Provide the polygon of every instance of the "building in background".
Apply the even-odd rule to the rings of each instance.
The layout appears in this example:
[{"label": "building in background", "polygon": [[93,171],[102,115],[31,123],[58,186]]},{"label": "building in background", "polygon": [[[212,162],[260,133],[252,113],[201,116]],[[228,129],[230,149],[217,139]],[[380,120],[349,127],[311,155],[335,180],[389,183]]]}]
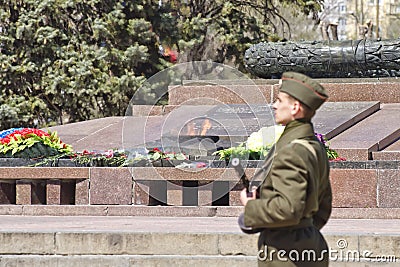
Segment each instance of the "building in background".
[{"label": "building in background", "polygon": [[324,6],[324,11],[321,16],[322,23],[337,24],[337,32],[339,40],[359,39],[363,37],[373,39],[378,37],[384,39],[400,38],[400,0],[326,0]]},{"label": "building in background", "polygon": [[[320,19],[319,30],[317,24],[308,16],[297,14],[294,9],[283,5],[279,9],[280,14],[289,22],[291,29],[290,40],[316,40],[327,39],[334,40],[337,32],[337,40],[352,40],[364,38],[374,39],[378,37],[384,39],[393,39],[400,38],[400,0],[324,0],[324,5],[323,10],[320,14]],[[172,0],[159,0],[160,7],[166,2]],[[177,3],[183,2],[187,3],[187,0],[175,1]],[[276,0],[277,4],[280,1]]]}]

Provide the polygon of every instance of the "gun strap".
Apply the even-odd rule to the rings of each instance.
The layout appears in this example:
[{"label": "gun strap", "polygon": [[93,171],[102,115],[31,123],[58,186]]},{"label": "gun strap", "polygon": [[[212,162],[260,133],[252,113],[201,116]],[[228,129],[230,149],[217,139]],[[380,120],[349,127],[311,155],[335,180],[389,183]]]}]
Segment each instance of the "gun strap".
[{"label": "gun strap", "polygon": [[[276,149],[274,144],[271,149],[263,163],[260,169],[256,171],[250,182],[250,186],[251,188],[251,183],[257,178],[262,175],[261,184],[263,183],[270,171],[272,167],[272,162],[275,155],[276,155],[275,151]],[[311,153],[314,157],[316,159],[317,159],[317,155],[316,151],[313,146],[312,146],[308,140],[300,139],[296,139],[289,143],[295,143],[300,144],[307,148]]]},{"label": "gun strap", "polygon": [[257,178],[262,175],[261,184],[263,183],[270,170],[272,166],[272,162],[275,155],[276,146],[274,144],[269,152],[260,169],[256,171],[254,175],[250,181],[250,186],[251,188],[251,183]]}]

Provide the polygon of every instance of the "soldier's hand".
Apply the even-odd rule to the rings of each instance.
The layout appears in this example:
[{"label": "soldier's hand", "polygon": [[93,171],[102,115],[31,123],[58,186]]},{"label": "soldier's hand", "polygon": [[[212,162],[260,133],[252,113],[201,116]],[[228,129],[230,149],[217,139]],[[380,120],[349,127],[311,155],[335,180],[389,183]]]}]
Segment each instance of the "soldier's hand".
[{"label": "soldier's hand", "polygon": [[240,194],[240,199],[241,203],[245,206],[249,200],[256,199],[256,187],[254,187],[253,186],[252,191],[249,192],[252,194],[248,194],[247,190],[245,189],[242,190]]}]

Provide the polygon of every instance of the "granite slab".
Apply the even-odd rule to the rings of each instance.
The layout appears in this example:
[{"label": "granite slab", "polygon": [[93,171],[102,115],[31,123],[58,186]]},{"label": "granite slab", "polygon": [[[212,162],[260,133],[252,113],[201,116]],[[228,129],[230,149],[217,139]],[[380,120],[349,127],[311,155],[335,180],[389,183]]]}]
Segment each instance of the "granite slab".
[{"label": "granite slab", "polygon": [[[89,143],[90,146],[90,141],[92,135],[96,135],[98,142],[106,140],[109,136],[102,134],[108,131],[115,133],[111,129],[115,129],[118,124],[123,120],[123,117],[107,117],[103,118],[85,121],[60,125],[47,128],[52,131],[57,131],[58,134],[63,142],[73,145],[75,150],[78,151],[85,149],[85,144]],[[120,130],[117,134],[121,134]]]},{"label": "granite slab", "polygon": [[96,168],[92,168],[90,174],[90,205],[107,204],[118,204],[127,205],[132,204],[132,178],[130,173],[127,168],[106,168],[98,167]]},{"label": "granite slab", "polygon": [[166,119],[163,129],[163,136],[179,136],[183,137],[198,136],[216,136],[229,138],[242,137],[247,137],[253,132],[258,131],[261,127],[274,125],[273,111],[269,105],[257,104],[228,104],[225,105],[191,106],[183,105],[173,110]]},{"label": "granite slab", "polygon": [[121,149],[125,147],[132,147],[143,144],[147,141],[156,140],[160,138],[160,129],[162,125],[162,116],[136,117],[131,116],[129,117],[110,117],[63,125],[48,128],[52,131],[56,131],[63,142],[72,145],[73,149],[80,152],[84,150],[95,151],[105,151],[111,149]]},{"label": "granite slab", "polygon": [[[163,129],[165,133],[188,135],[189,128],[192,124],[192,129],[196,135],[200,135],[206,119],[212,123],[205,135],[216,136],[225,136],[229,137],[236,136],[248,136],[253,132],[257,131],[262,127],[274,125],[274,118],[272,106],[263,104],[225,104],[227,105],[207,106],[181,106],[173,111]],[[316,131],[323,134],[329,139],[335,136],[377,111],[380,106],[379,102],[375,101],[369,102],[331,102],[325,103],[317,113],[313,120]]]},{"label": "granite slab", "polygon": [[[49,129],[57,131],[63,141],[72,145],[75,151],[92,150],[125,149],[151,147],[169,147],[182,145],[181,143],[200,136],[199,145],[204,137],[217,137],[220,143],[214,147],[206,148],[211,151],[220,146],[227,147],[236,145],[246,140],[249,135],[263,127],[273,125],[274,121],[271,106],[263,104],[227,104],[225,105],[204,105],[198,106],[188,105],[176,106],[169,112],[161,116],[141,116],[112,117],[52,127]],[[317,113],[313,120],[316,132],[324,134],[331,142],[332,148],[337,149],[351,159],[353,154],[358,154],[354,159],[361,160],[370,159],[369,152],[382,150],[400,137],[400,122],[399,118],[400,104],[381,104],[376,101],[369,102],[326,102]]]},{"label": "granite slab", "polygon": [[193,85],[188,84],[181,86],[170,87],[168,91],[169,97],[169,104],[174,105],[200,105],[213,103],[214,104],[246,104],[244,103],[262,104],[271,103],[273,98],[271,98],[273,87],[273,85],[263,85],[241,84],[239,82],[235,84],[207,84],[201,83]]}]

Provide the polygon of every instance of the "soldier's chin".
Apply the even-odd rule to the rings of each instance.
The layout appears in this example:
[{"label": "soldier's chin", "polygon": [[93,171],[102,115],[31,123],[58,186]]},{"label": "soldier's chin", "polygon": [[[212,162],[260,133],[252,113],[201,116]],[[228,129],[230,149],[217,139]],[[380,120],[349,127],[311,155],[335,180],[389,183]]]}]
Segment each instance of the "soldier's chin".
[{"label": "soldier's chin", "polygon": [[276,116],[275,118],[275,122],[276,124],[280,124],[284,125],[284,122],[278,118]]}]

